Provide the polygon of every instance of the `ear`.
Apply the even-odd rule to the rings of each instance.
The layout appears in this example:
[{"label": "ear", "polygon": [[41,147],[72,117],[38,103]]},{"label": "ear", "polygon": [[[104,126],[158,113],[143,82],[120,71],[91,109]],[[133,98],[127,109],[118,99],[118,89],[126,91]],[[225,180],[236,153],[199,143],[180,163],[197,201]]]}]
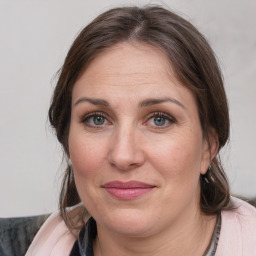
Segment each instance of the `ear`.
[{"label": "ear", "polygon": [[208,138],[206,137],[204,138],[203,145],[203,149],[201,163],[201,168],[200,172],[202,175],[206,174],[207,171],[213,159],[214,159],[218,152],[219,146],[219,141],[218,136],[215,130],[212,128],[208,134]]}]

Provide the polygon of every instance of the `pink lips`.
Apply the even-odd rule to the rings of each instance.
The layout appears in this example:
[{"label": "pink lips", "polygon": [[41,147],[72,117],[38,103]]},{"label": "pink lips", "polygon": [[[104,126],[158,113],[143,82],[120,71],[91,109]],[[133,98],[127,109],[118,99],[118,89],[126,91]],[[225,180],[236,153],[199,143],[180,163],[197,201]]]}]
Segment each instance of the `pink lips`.
[{"label": "pink lips", "polygon": [[157,186],[137,181],[122,182],[120,181],[112,181],[103,185],[102,188],[106,189],[107,192],[113,196],[119,199],[128,200],[135,199],[144,194],[147,193]]}]

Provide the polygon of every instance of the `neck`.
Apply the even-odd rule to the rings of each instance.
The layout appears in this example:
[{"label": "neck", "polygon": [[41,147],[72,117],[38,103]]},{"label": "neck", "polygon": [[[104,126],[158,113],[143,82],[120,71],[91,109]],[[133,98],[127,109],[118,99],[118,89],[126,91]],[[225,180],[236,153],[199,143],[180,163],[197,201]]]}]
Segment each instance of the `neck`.
[{"label": "neck", "polygon": [[200,213],[198,213],[188,219],[180,225],[177,223],[153,235],[148,235],[137,237],[131,237],[123,236],[120,234],[111,232],[97,225],[98,234],[94,246],[94,256],[110,256],[114,255],[127,256],[133,255],[134,256],[139,256],[143,255],[152,256],[166,255],[171,256],[203,255],[209,245],[216,222],[216,216],[206,216]]}]

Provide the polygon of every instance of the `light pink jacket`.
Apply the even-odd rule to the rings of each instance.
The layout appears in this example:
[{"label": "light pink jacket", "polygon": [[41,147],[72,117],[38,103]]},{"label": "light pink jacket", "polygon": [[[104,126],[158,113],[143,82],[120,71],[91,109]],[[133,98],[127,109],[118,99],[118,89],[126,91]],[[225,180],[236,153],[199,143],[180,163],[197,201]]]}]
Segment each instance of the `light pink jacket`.
[{"label": "light pink jacket", "polygon": [[[222,217],[221,231],[216,253],[215,256],[256,256],[256,208],[241,200],[236,198],[231,198],[236,208],[232,211],[222,211],[221,215]],[[68,256],[76,239],[69,231],[64,222],[58,213],[53,213],[47,220],[37,234],[35,238],[30,246],[26,256]]]},{"label": "light pink jacket", "polygon": [[256,208],[241,200],[236,198],[232,198],[236,209],[232,211],[222,211],[221,215],[222,217],[221,231],[217,248],[215,256],[256,256]]}]

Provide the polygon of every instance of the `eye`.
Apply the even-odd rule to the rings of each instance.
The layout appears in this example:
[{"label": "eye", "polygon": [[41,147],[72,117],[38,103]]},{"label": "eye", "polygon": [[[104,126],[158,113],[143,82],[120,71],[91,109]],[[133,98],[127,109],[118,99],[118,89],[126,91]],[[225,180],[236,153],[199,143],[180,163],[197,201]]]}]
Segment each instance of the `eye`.
[{"label": "eye", "polygon": [[161,112],[156,112],[158,113],[154,113],[144,124],[145,125],[153,127],[155,129],[162,129],[170,126],[171,124],[175,123],[175,119],[170,116],[166,114]]},{"label": "eye", "polygon": [[164,126],[168,120],[166,118],[159,116],[155,117],[154,116],[153,121],[156,126]]},{"label": "eye", "polygon": [[105,118],[101,116],[94,116],[91,118],[94,125],[103,125],[105,122]]},{"label": "eye", "polygon": [[92,113],[88,114],[84,117],[82,118],[81,122],[88,126],[93,127],[101,127],[107,125],[111,124],[110,123],[104,115],[105,114],[98,112],[100,113]]}]

